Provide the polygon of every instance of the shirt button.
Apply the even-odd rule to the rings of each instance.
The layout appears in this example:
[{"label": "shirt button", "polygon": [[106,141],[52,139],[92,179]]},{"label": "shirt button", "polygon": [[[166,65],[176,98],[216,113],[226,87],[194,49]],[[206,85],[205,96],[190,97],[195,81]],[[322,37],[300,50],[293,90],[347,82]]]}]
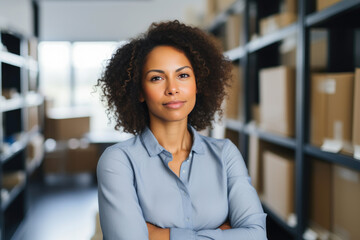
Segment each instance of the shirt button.
[{"label": "shirt button", "polygon": [[186,173],[186,170],[183,170],[182,173]]},{"label": "shirt button", "polygon": [[185,219],[188,221],[190,221],[190,218],[188,217]]}]

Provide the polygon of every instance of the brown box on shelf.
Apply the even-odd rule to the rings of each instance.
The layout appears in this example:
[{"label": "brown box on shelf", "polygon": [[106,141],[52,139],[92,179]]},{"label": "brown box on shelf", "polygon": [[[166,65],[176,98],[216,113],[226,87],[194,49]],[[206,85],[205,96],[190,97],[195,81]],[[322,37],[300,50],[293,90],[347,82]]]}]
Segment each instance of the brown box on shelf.
[{"label": "brown box on shelf", "polygon": [[297,18],[297,15],[293,13],[289,12],[284,12],[282,13],[278,13],[262,19],[260,21],[260,35],[266,35],[270,33],[272,33],[295,22]]},{"label": "brown box on shelf", "polygon": [[57,149],[56,151],[50,152],[45,153],[43,168],[45,173],[65,173],[66,171],[66,163],[67,153],[67,149]]},{"label": "brown box on shelf", "polygon": [[239,147],[240,143],[239,138],[239,132],[237,131],[235,131],[231,129],[226,128],[225,131],[225,138],[227,138],[232,141],[235,145]]},{"label": "brown box on shelf", "polygon": [[316,7],[317,11],[319,11],[331,6],[332,5],[337,3],[341,1],[342,0],[317,0],[316,3]]},{"label": "brown box on shelf", "polygon": [[322,71],[327,68],[328,52],[327,31],[323,29],[313,29],[315,30],[311,30],[310,51],[310,69],[313,71]]},{"label": "brown box on shelf", "polygon": [[248,155],[249,163],[249,172],[251,179],[252,184],[255,189],[257,190],[258,194],[262,194],[263,192],[263,153],[266,149],[270,149],[270,148],[268,143],[261,140],[258,136],[251,134],[249,138],[249,157]]},{"label": "brown box on shelf", "polygon": [[260,70],[260,122],[261,128],[274,133],[289,137],[293,137],[295,134],[295,86],[295,72],[293,68],[285,66],[280,66],[278,67],[268,68]]},{"label": "brown box on shelf", "polygon": [[313,159],[312,164],[311,182],[310,184],[311,188],[310,197],[310,216],[311,222],[317,226],[319,226],[323,229],[330,231],[332,222],[332,164],[327,162],[322,161]]},{"label": "brown box on shelf", "polygon": [[217,12],[218,13],[222,12],[229,8],[236,0],[216,0],[216,4]]},{"label": "brown box on shelf", "polygon": [[45,138],[52,138],[56,140],[67,140],[73,138],[82,138],[85,134],[89,132],[90,128],[90,115],[75,112],[71,112],[71,110],[68,112],[63,112],[62,110],[59,112],[49,112],[45,119]]},{"label": "brown box on shelf", "polygon": [[334,200],[333,209],[333,224],[332,228],[334,233],[342,239],[347,239],[351,240],[360,239],[360,230],[359,226],[360,214],[360,172],[356,171],[340,166],[334,165],[333,168],[333,202]]},{"label": "brown box on shelf", "polygon": [[[324,30],[315,29],[317,30],[311,30],[310,49],[310,67],[312,71],[321,71],[326,69],[328,56],[327,58],[327,32]],[[297,41],[296,36],[285,38],[280,46],[280,64],[296,68],[296,49]]]},{"label": "brown box on shelf", "polygon": [[99,159],[99,155],[97,145],[91,144],[87,145],[89,146],[83,147],[79,147],[71,149],[72,148],[68,149],[68,156],[66,162],[66,170],[71,173],[91,172],[94,173],[96,172],[96,167]]},{"label": "brown box on shelf", "polygon": [[280,8],[281,8],[281,12],[288,12],[296,14],[297,12],[297,10],[298,0],[284,0],[280,2],[282,3],[282,4]]},{"label": "brown box on shelf", "polygon": [[286,153],[280,152],[275,152],[266,150],[263,154],[263,162],[264,166],[263,171],[263,200],[266,205],[275,213],[286,222],[291,214],[294,213],[294,208],[295,200],[294,196],[295,186],[294,160],[292,156]]},{"label": "brown box on shelf", "polygon": [[18,170],[20,171],[5,172],[3,173],[2,180],[2,187],[9,190],[20,184],[24,182],[26,178],[24,171]]},{"label": "brown box on shelf", "polygon": [[32,38],[29,38],[28,43],[28,55],[34,59],[35,60],[39,59],[38,58],[38,49],[37,51],[38,45],[38,39],[34,37],[30,37]]},{"label": "brown box on shelf", "polygon": [[236,48],[236,47],[244,45],[244,44],[242,40],[244,39],[241,37],[244,32],[243,25],[243,21],[244,15],[240,14],[233,14],[228,17],[226,24],[226,35],[225,33],[226,39],[226,50],[230,50]]},{"label": "brown box on shelf", "polygon": [[43,135],[39,134],[38,134],[29,140],[29,143],[27,147],[27,153],[28,159],[33,160],[31,159],[39,158],[43,155],[44,151],[44,139]]},{"label": "brown box on shelf", "polygon": [[254,104],[251,106],[252,120],[256,125],[257,126],[259,126],[261,121],[260,118],[260,105],[258,104]]},{"label": "brown box on shelf", "polygon": [[28,115],[28,122],[27,126],[28,131],[32,130],[34,127],[39,126],[39,115],[38,108],[37,106],[27,107]]},{"label": "brown box on shelf", "polygon": [[206,10],[204,20],[204,26],[207,27],[209,26],[212,21],[214,21],[216,15],[217,9],[216,4],[216,0],[207,0],[206,3]]},{"label": "brown box on shelf", "polygon": [[354,102],[353,115],[354,113],[353,120],[353,144],[355,148],[355,152],[354,156],[358,159],[360,159],[360,68],[357,68],[355,72],[354,94]]},{"label": "brown box on shelf", "polygon": [[243,96],[242,91],[243,93],[242,82],[243,84],[242,77],[242,68],[234,64],[233,63],[232,76],[232,80],[231,85],[227,90],[228,97],[226,100],[226,112],[225,110],[226,117],[232,119],[243,120],[242,113],[243,106],[242,101],[241,102]]},{"label": "brown box on shelf", "polygon": [[[354,75],[353,73],[330,73],[326,74],[312,74],[311,81],[311,114],[310,118],[311,122],[310,131],[310,138],[311,144],[318,146],[323,146],[331,141],[335,141],[335,148],[340,144],[349,145],[352,140],[352,122]],[[333,151],[341,151],[341,146],[340,149]]]}]

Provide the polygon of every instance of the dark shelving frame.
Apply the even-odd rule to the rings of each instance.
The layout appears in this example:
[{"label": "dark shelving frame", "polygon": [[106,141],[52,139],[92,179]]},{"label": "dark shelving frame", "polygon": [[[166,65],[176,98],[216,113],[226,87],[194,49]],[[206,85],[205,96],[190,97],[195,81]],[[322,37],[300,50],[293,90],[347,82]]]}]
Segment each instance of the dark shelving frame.
[{"label": "dark shelving frame", "polygon": [[[30,142],[36,135],[41,134],[43,130],[41,124],[44,122],[39,118],[39,125],[32,129],[28,129],[28,107],[36,107],[42,110],[44,103],[44,97],[36,91],[30,91],[29,86],[29,71],[36,72],[36,78],[40,77],[37,60],[29,56],[28,42],[30,38],[14,31],[0,28],[0,43],[3,43],[8,49],[0,49],[0,93],[4,88],[15,87],[19,93],[18,97],[7,100],[0,98],[0,146],[1,150],[0,155],[0,188],[2,188],[2,177],[4,172],[9,171],[20,171],[25,174],[25,179],[13,188],[9,190],[6,198],[0,198],[0,239],[10,239],[21,224],[25,216],[28,209],[28,192],[29,180],[33,172],[40,167],[42,159],[37,163],[28,168],[26,161],[28,155],[27,148]],[[2,152],[5,141],[5,137],[13,136],[14,134],[18,135],[8,147],[6,152]],[[14,75],[11,69],[16,69],[16,74]],[[10,133],[5,133],[6,129],[11,129]],[[5,121],[6,116],[11,119]],[[38,117],[41,118],[41,112]],[[5,36],[5,41],[2,37]]]},{"label": "dark shelving frame", "polygon": [[[245,44],[229,50],[224,53],[230,60],[239,64],[242,68],[243,90],[243,121],[231,119],[224,119],[225,127],[239,133],[239,147],[247,162],[249,135],[255,135],[267,142],[292,150],[295,157],[295,211],[297,218],[297,223],[295,227],[291,227],[263,203],[263,206],[269,217],[287,233],[297,240],[303,239],[303,235],[309,226],[309,201],[311,165],[312,158],[317,158],[327,162],[337,164],[360,172],[360,161],[350,156],[339,153],[332,153],[323,151],[318,147],[311,145],[309,141],[310,117],[310,37],[312,29],[321,28],[328,29],[331,36],[331,31],[342,31],[342,25],[351,22],[350,29],[360,28],[360,0],[343,0],[331,6],[320,11],[315,10],[315,1],[307,0],[298,0],[297,8],[297,21],[291,25],[267,35],[256,38],[250,41],[250,35],[256,31],[258,22],[260,18],[270,14],[275,9],[261,9],[262,13],[256,13],[257,23],[255,29],[250,27],[250,14],[250,9],[260,2],[264,4],[264,0],[239,0],[217,16],[207,31],[215,35],[224,33],[218,29],[223,27],[229,15],[237,13],[239,9],[233,10],[234,6],[245,5],[240,13],[244,15],[242,39]],[[251,110],[251,105],[256,97],[250,95],[257,86],[253,83],[259,80],[256,74],[260,68],[267,67],[268,63],[258,59],[258,53],[278,44],[289,36],[295,36],[297,41],[296,54],[296,85],[295,108],[295,137],[291,138],[279,136],[260,129],[252,123]],[[331,49],[339,42],[330,42],[328,50],[329,56],[327,71],[342,71],[342,68],[335,68],[339,60],[333,60]],[[353,51],[355,60],[348,60],[345,64],[351,63],[356,67],[360,67],[360,46]],[[360,39],[360,32],[357,37],[347,43],[355,45],[355,41]],[[279,65],[279,59],[275,58],[273,67]],[[349,56],[336,50],[334,54],[342,54],[341,57]],[[280,1],[274,1],[273,4],[279,4]],[[271,50],[265,54],[272,54]]]}]

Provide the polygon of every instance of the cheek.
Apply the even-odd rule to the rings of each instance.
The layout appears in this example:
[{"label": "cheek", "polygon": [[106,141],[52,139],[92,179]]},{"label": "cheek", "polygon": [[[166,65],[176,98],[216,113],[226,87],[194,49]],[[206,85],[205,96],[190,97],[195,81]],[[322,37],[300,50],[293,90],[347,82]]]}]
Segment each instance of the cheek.
[{"label": "cheek", "polygon": [[160,100],[161,96],[161,91],[159,89],[145,88],[143,91],[144,99],[145,101],[150,102],[154,102]]}]

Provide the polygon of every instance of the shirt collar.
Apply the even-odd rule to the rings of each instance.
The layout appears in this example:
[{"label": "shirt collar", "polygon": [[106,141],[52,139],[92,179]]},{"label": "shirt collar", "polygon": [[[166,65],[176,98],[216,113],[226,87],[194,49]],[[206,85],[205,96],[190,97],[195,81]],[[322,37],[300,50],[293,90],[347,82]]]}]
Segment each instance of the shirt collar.
[{"label": "shirt collar", "polygon": [[[140,138],[149,155],[152,157],[157,155],[161,153],[162,151],[166,151],[158,142],[149,127],[146,127],[142,133],[140,134]],[[202,139],[198,132],[190,125],[188,125],[189,130],[192,132],[193,138],[193,143],[191,151],[193,151],[199,154],[205,153],[204,152],[202,144]]]}]

